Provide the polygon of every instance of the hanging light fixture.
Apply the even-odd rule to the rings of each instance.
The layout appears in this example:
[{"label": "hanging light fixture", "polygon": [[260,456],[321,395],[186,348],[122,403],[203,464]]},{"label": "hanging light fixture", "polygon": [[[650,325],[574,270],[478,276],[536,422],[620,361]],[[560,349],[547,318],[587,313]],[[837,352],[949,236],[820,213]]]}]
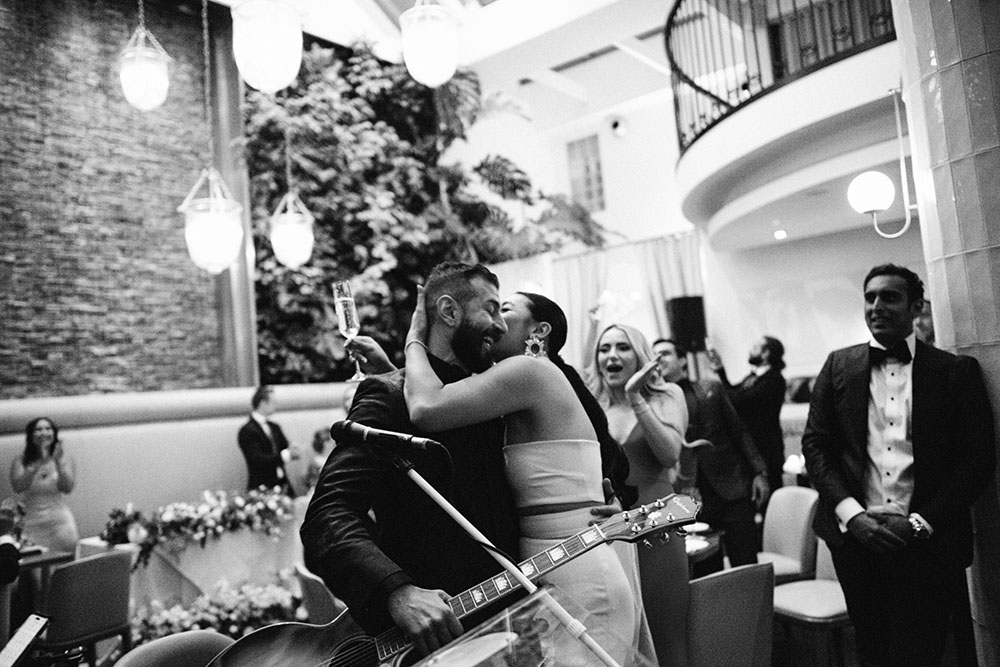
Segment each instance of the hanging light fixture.
[{"label": "hanging light fixture", "polygon": [[293,186],[291,172],[289,132],[285,130],[285,166],[286,184],[289,190],[280,201],[270,220],[271,225],[270,236],[271,245],[277,259],[284,265],[292,269],[297,269],[310,259],[314,243],[313,222],[314,218],[299,198]]},{"label": "hanging light fixture", "polygon": [[454,13],[446,7],[435,4],[430,4],[429,0],[417,0],[414,6],[400,16],[403,58],[409,73],[417,81],[429,87],[435,88],[449,81],[457,69],[459,40],[458,19]]},{"label": "hanging light fixture", "polygon": [[[202,171],[198,180],[178,209],[185,217],[185,238],[190,256],[195,265],[216,275],[231,265],[236,260],[243,241],[242,206],[233,198],[217,170],[211,166]],[[209,148],[211,159],[215,154],[215,144],[212,130],[211,101],[211,75],[209,55],[208,0],[202,0],[202,26],[203,38],[205,114],[209,130]],[[203,186],[207,186],[208,198],[198,196]]]},{"label": "hanging light fixture", "polygon": [[910,204],[908,182],[899,104],[900,92],[897,88],[891,91],[893,97],[899,155],[900,178],[905,216],[903,227],[893,233],[884,232],[878,225],[878,214],[891,206],[895,196],[895,188],[891,179],[880,171],[869,171],[861,173],[852,180],[848,187],[847,196],[850,204],[858,213],[871,215],[874,228],[877,234],[886,239],[896,239],[908,230],[912,221],[912,211],[918,207]]},{"label": "hanging light fixture", "polygon": [[168,63],[172,60],[159,43],[155,36],[146,29],[143,0],[138,1],[139,25],[129,40],[119,59],[119,75],[124,95],[129,104],[142,111],[149,111],[162,105],[167,96],[169,85]]},{"label": "hanging light fixture", "polygon": [[303,45],[301,18],[298,11],[290,4],[282,0],[246,0],[232,8],[233,26],[233,52],[240,75],[248,85],[267,93],[273,93],[291,84],[298,74],[301,64]]}]

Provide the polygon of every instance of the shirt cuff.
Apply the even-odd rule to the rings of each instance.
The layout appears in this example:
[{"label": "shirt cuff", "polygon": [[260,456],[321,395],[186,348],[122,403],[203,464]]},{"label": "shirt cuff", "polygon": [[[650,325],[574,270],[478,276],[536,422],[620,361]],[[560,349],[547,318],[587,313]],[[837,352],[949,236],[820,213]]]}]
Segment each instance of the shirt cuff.
[{"label": "shirt cuff", "polygon": [[841,532],[847,532],[847,524],[853,517],[865,511],[864,507],[853,497],[847,497],[835,506],[835,512]]},{"label": "shirt cuff", "polygon": [[927,530],[929,535],[933,535],[934,531],[930,524],[918,513],[914,512],[909,513],[909,517],[917,519]]}]

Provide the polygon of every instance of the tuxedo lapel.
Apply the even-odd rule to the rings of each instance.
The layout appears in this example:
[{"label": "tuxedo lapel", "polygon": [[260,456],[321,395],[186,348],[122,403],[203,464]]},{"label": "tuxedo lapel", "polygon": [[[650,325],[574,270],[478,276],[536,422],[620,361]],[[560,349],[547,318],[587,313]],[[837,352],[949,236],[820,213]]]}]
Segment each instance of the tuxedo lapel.
[{"label": "tuxedo lapel", "polygon": [[845,394],[844,398],[846,421],[850,428],[849,441],[863,451],[867,449],[868,433],[868,407],[870,395],[870,370],[868,362],[868,345],[861,345],[847,351],[849,357],[845,366]]}]

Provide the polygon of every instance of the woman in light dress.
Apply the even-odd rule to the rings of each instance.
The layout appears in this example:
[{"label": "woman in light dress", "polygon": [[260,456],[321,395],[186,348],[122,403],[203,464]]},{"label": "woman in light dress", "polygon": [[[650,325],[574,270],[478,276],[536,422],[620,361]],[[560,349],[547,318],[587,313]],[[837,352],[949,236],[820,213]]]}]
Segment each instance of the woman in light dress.
[{"label": "woman in light dress", "polygon": [[[534,555],[585,529],[593,518],[591,508],[604,505],[601,451],[594,425],[581,399],[588,391],[570,367],[555,353],[566,341],[566,319],[558,305],[539,295],[518,292],[500,306],[508,330],[492,349],[497,363],[485,372],[444,386],[431,369],[424,346],[427,319],[421,290],[406,347],[406,380],[404,388],[411,419],[417,427],[431,432],[445,430],[504,416],[507,425],[506,470],[520,518],[522,555]],[[641,645],[642,611],[622,562],[609,544],[602,544],[551,572],[545,577],[589,613],[584,622],[591,636],[621,665],[631,664],[636,646]],[[558,664],[600,664],[583,644],[573,641],[559,646]]]},{"label": "woman in light dress", "polygon": [[[638,487],[639,503],[647,503],[673,493],[673,479],[684,442],[688,419],[687,407],[682,390],[675,384],[662,381],[650,346],[641,332],[631,326],[615,324],[604,329],[598,338],[594,355],[595,371],[591,380],[591,390],[605,410],[611,435],[622,445],[629,463],[628,483]],[[660,665],[682,667],[687,664],[686,627],[688,600],[688,568],[684,539],[674,537],[666,543],[659,543],[648,549],[639,549],[639,567],[643,601]]]},{"label": "woman in light dress", "polygon": [[11,463],[10,477],[13,490],[19,494],[25,509],[22,537],[25,541],[57,551],[74,552],[79,537],[76,523],[65,496],[73,490],[75,483],[75,465],[71,457],[66,454],[58,435],[58,428],[50,418],[40,417],[28,423],[26,429],[26,445],[22,454]]}]

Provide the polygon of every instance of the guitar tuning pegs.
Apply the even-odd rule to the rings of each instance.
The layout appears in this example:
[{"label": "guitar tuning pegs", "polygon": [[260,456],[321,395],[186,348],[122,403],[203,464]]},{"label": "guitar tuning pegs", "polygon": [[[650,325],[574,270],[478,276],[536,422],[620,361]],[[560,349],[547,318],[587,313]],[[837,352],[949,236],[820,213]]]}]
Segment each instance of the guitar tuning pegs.
[{"label": "guitar tuning pegs", "polygon": [[666,531],[659,534],[658,538],[661,544],[669,542],[670,538],[669,532],[666,532]]},{"label": "guitar tuning pegs", "polygon": [[645,548],[650,548],[654,545],[647,539],[643,539],[641,543]]},{"label": "guitar tuning pegs", "polygon": [[668,513],[666,516],[667,520],[671,522],[675,520],[675,518],[673,514],[672,513]]},{"label": "guitar tuning pegs", "polygon": [[657,499],[654,504],[657,509],[661,509],[666,506],[662,499]]},{"label": "guitar tuning pegs", "polygon": [[649,512],[648,506],[644,505],[639,508],[639,513],[643,515],[647,515]]},{"label": "guitar tuning pegs", "polygon": [[638,525],[634,524],[630,527],[630,531],[633,533],[638,533],[643,529]]}]

